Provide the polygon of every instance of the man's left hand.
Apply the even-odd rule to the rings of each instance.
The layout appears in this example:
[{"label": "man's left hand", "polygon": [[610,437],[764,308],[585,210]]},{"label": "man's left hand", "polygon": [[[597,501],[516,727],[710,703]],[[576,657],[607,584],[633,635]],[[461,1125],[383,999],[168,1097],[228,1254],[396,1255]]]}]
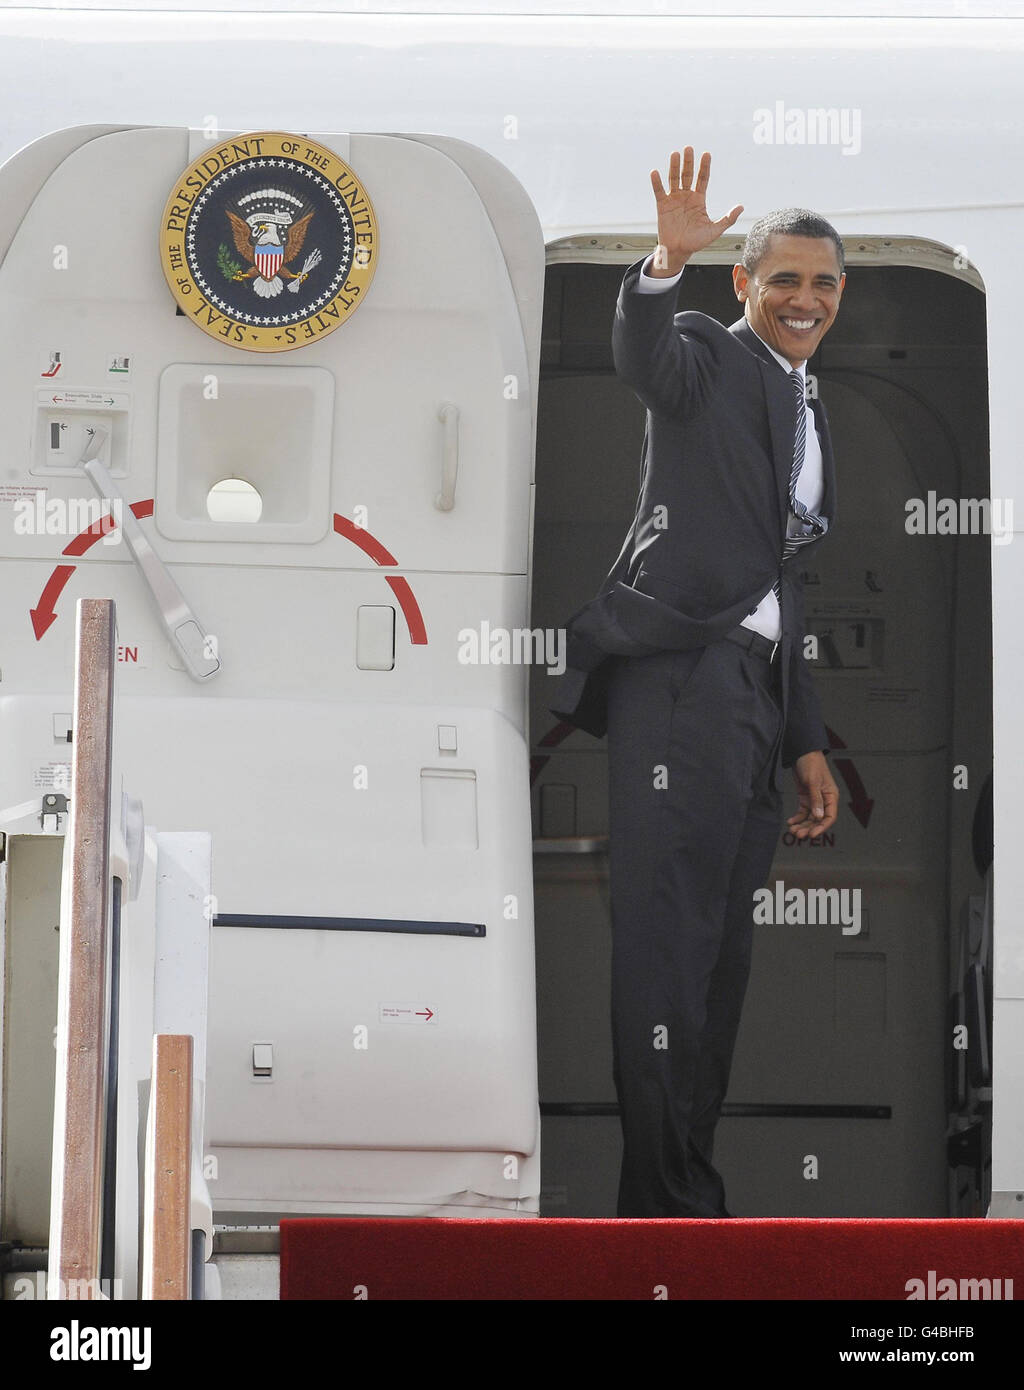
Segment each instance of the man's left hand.
[{"label": "man's left hand", "polygon": [[798,790],[798,812],[787,820],[789,831],[799,839],[814,838],[828,830],[835,823],[838,812],[838,790],[823,752],[813,751],[801,756],[794,764],[794,775]]}]

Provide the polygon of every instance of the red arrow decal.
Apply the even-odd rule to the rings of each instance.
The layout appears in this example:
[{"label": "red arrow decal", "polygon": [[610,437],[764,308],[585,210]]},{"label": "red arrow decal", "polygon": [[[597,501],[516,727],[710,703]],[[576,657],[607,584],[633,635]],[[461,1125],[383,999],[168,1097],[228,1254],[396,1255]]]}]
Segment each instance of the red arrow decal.
[{"label": "red arrow decal", "polygon": [[111,514],[107,513],[99,518],[97,522],[74,537],[63,550],[64,555],[79,557],[83,555],[98,541],[110,532],[116,529],[117,524]]},{"label": "red arrow decal", "polygon": [[[57,566],[47,582],[36,608],[29,610],[37,642],[44,635],[57,616],[53,610],[55,602],[74,571],[76,566]],[[116,528],[117,524],[108,512],[92,526],[84,530],[71,540],[62,553],[68,556],[80,557],[107,533]],[[144,499],[129,505],[135,516],[140,519],[152,515],[154,507],[154,499]]]},{"label": "red arrow decal", "polygon": [[425,1012],[421,1011],[417,1011],[416,1016],[425,1016],[428,1022],[434,1015],[433,1011],[428,1007]]},{"label": "red arrow decal", "polygon": [[[79,557],[84,554],[99,540],[105,535],[116,528],[117,523],[108,512],[91,526],[81,532],[69,542],[62,553],[66,555]],[[130,504],[130,509],[137,519],[141,519],[152,516],[154,508],[154,498],[137,501]]]},{"label": "red arrow decal", "polygon": [[[333,517],[333,529],[340,535],[355,544],[380,566],[396,566],[398,561],[384,545],[364,528],[357,526],[342,515],[335,513]],[[415,645],[427,644],[425,625],[421,611],[407,580],[401,577],[388,577],[387,581],[398,601],[406,621],[411,642]]]},{"label": "red arrow decal", "polygon": [[76,567],[72,565],[57,565],[53,571],[42,591],[37,607],[30,610],[30,615],[37,642],[42,637],[57,617],[54,606],[61,592],[74,572]]},{"label": "red arrow decal", "polygon": [[[395,566],[399,562],[372,534],[338,514],[333,515],[333,527],[338,534],[356,544],[380,566]],[[405,618],[411,642],[415,645],[427,644],[425,623],[417,601],[407,580],[399,576],[386,578],[398,601]],[[30,610],[37,640],[44,634],[56,617],[52,606],[75,566],[59,566],[45,588],[38,609]],[[98,522],[81,532],[68,543],[62,553],[67,556],[81,557],[118,524],[106,513]],[[154,510],[154,499],[150,498],[130,504],[131,510],[138,520],[151,516]],[[65,572],[52,591],[52,597],[48,598],[57,575]]]},{"label": "red arrow decal", "polygon": [[873,799],[868,798],[865,787],[852,761],[845,759],[836,759],[835,764],[847,786],[851,799],[848,805],[857,820],[866,830],[874,803]]},{"label": "red arrow decal", "polygon": [[[558,721],[540,740],[537,746],[541,748],[554,747],[575,732],[575,726],[564,721]],[[549,755],[535,755],[531,757],[530,770],[530,781],[531,787],[549,760]]]},{"label": "red arrow decal", "polygon": [[346,518],[336,513],[333,518],[334,530],[340,535],[357,545],[379,565],[397,565],[397,561],[384,545],[364,528],[357,526]]},{"label": "red arrow decal", "polygon": [[[849,808],[862,827],[867,828],[875,800],[868,797],[861,778],[852,760],[844,758],[835,758],[835,765],[846,785],[851,797]],[[846,745],[831,728],[825,727],[832,748],[845,749]]]},{"label": "red arrow decal", "polygon": [[417,602],[407,581],[402,577],[393,577],[387,576],[386,580],[397,598],[407,624],[411,642],[417,645],[427,644],[427,639],[424,621]]}]

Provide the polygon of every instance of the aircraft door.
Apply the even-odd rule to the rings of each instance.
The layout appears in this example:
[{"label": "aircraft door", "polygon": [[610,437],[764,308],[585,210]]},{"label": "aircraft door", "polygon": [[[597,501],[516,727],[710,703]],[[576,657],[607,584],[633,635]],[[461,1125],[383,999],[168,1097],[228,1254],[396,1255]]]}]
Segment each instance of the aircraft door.
[{"label": "aircraft door", "polygon": [[388,134],[226,134],[138,127],[65,132],[35,143],[1,172],[2,400],[9,444],[0,489],[4,586],[0,806],[19,807],[51,786],[67,758],[53,732],[69,707],[76,597],[109,596],[117,601],[120,758],[153,826],[211,830],[214,848],[207,1137],[217,1212],[535,1210],[539,1181],[525,664],[488,638],[527,630],[533,451],[544,249],[536,216],[520,185],[495,159],[456,140]]}]

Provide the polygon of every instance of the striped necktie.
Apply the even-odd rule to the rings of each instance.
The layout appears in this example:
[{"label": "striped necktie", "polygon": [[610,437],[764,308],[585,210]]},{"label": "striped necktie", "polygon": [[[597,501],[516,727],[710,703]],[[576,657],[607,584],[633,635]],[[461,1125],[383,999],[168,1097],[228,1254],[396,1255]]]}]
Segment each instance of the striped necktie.
[{"label": "striped necktie", "polygon": [[[817,539],[827,531],[827,522],[822,518],[810,512],[796,496],[796,489],[803,465],[806,451],[806,410],[804,377],[794,368],[789,374],[796,401],[796,424],[794,454],[789,484],[789,497],[790,511],[801,525],[801,530],[785,538],[781,560],[783,564],[788,559],[801,547]],[[781,583],[778,579],[773,587],[777,599],[781,600]]]}]

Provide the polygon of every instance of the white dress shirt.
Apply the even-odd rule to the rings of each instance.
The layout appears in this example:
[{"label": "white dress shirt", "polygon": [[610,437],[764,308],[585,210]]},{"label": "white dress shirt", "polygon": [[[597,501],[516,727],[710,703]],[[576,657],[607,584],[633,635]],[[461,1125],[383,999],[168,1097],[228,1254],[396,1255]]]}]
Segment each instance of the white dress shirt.
[{"label": "white dress shirt", "polygon": [[[817,515],[823,500],[824,486],[821,448],[813,413],[805,400],[805,410],[807,421],[805,455],[796,489],[797,497],[811,513]],[[758,604],[741,624],[776,642],[781,639],[781,612],[774,590],[770,588]],[[654,277],[645,273],[653,257],[649,257],[641,269],[637,285],[638,293],[661,293],[678,285],[683,271],[672,277]],[[788,375],[795,368],[762,339],[755,334]],[[800,531],[801,523],[790,510],[788,524],[788,534],[793,535]],[[797,369],[806,382],[806,362],[802,362]]]}]

